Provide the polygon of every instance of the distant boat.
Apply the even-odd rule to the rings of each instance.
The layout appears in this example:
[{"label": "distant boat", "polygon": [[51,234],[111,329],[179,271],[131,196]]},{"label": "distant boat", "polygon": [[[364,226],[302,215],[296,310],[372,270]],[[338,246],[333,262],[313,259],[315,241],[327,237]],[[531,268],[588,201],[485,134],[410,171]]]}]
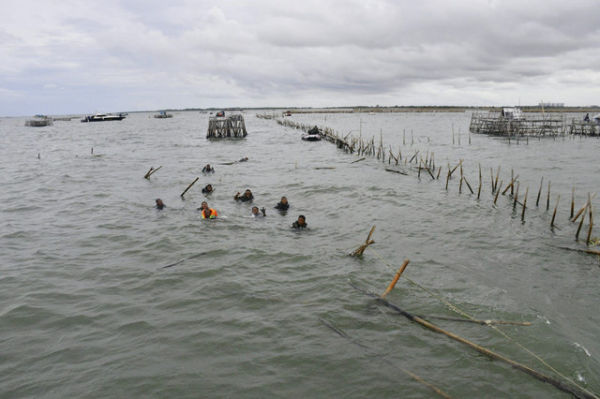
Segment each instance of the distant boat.
[{"label": "distant boat", "polygon": [[154,114],[154,118],[162,119],[167,118],[172,118],[173,116],[173,115],[168,113],[165,111],[161,111],[157,114]]},{"label": "distant boat", "polygon": [[218,117],[225,117],[225,111],[218,111],[215,116]]},{"label": "distant boat", "polygon": [[53,119],[47,116],[43,115],[35,115],[35,117],[26,121],[24,126],[39,127],[49,126],[53,125]]},{"label": "distant boat", "polygon": [[121,113],[117,115],[109,114],[98,114],[85,116],[81,121],[82,122],[92,122],[111,121],[115,121],[124,119],[126,115],[125,113]]},{"label": "distant boat", "polygon": [[321,135],[319,134],[303,134],[301,137],[302,140],[307,141],[320,141],[321,139]]}]

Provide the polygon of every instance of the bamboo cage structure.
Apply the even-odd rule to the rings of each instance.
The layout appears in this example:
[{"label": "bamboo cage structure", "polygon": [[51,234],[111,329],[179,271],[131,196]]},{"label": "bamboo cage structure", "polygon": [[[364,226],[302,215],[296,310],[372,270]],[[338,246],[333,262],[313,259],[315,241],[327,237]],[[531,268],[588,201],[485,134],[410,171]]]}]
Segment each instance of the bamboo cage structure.
[{"label": "bamboo cage structure", "polygon": [[534,115],[530,117],[519,117],[505,116],[499,112],[490,112],[486,113],[472,113],[469,129],[472,133],[476,133],[501,136],[509,137],[516,136],[554,136],[565,135],[568,130],[566,121],[563,115],[554,115],[550,116],[546,114],[538,115]]},{"label": "bamboo cage structure", "polygon": [[600,125],[593,121],[588,121],[578,120],[572,119],[571,123],[568,128],[569,134],[573,135],[592,136],[600,136]]},{"label": "bamboo cage structure", "polygon": [[247,136],[247,132],[243,116],[240,114],[235,114],[227,117],[211,117],[209,120],[209,124],[207,132],[207,138],[213,139],[230,138],[243,138]]}]

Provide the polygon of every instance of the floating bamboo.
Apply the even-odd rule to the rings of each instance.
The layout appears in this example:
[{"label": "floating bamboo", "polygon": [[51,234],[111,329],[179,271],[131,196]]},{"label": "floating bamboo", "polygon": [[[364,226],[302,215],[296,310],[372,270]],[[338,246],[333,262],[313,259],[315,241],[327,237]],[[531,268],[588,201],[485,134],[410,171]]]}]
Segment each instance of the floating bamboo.
[{"label": "floating bamboo", "polygon": [[195,177],[197,178],[191,183],[189,185],[182,193],[180,196],[183,199],[184,196],[187,192],[199,179],[199,177]]},{"label": "floating bamboo", "polygon": [[430,322],[410,313],[372,292],[366,291],[351,283],[354,288],[368,296],[373,298],[378,302],[391,309],[410,320],[432,331],[442,334],[475,350],[491,359],[501,361],[520,371],[525,373],[540,381],[550,384],[560,390],[581,399],[597,399],[599,398],[595,395],[577,387],[572,386],[515,361],[491,350],[470,341],[449,331],[445,330]]},{"label": "floating bamboo", "polygon": [[366,240],[364,244],[363,244],[349,255],[354,257],[361,256],[367,247],[375,242],[375,241],[370,239],[376,227],[374,224],[370,230]]}]

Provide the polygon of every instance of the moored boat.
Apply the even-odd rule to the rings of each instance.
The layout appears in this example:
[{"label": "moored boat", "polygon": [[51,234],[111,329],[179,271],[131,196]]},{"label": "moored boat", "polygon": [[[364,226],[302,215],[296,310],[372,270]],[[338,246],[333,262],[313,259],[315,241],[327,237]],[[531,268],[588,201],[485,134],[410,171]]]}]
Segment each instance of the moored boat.
[{"label": "moored boat", "polygon": [[91,122],[112,121],[121,120],[125,118],[126,114],[122,113],[116,115],[110,114],[98,114],[85,116],[81,121],[82,122]]},{"label": "moored boat", "polygon": [[25,122],[25,126],[38,127],[50,126],[53,125],[53,119],[47,116],[43,115],[35,115],[34,118],[30,119]]},{"label": "moored boat", "polygon": [[154,114],[154,118],[162,119],[167,118],[172,118],[173,116],[173,115],[168,113],[165,111],[161,111],[157,114]]}]

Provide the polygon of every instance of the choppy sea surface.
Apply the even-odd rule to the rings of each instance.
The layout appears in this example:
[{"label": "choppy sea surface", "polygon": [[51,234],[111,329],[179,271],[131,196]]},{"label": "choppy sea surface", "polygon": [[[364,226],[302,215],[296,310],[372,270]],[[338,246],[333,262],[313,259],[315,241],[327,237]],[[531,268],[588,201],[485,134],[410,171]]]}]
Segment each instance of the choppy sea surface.
[{"label": "choppy sea surface", "polygon": [[[299,132],[246,112],[247,139],[231,141],[210,141],[205,138],[209,114],[177,111],[172,119],[153,119],[151,113],[131,113],[124,121],[99,123],[61,122],[42,128],[24,127],[25,118],[0,118],[0,221],[0,398],[130,397],[160,398],[237,397],[430,398],[437,394],[405,373],[410,371],[456,398],[560,398],[570,396],[392,312],[352,287],[350,283],[381,294],[404,259],[411,259],[404,275],[387,299],[415,315],[461,317],[448,308],[449,302],[476,318],[532,322],[532,326],[498,326],[510,339],[487,326],[435,319],[435,324],[551,376],[557,375],[521,348],[525,346],[566,377],[590,391],[600,393],[600,289],[599,256],[561,249],[586,247],[574,241],[577,225],[569,222],[571,191],[575,186],[575,211],[600,188],[600,138],[550,138],[513,141],[467,133],[470,113],[306,114],[289,117],[299,122],[332,127],[344,135],[373,137],[404,157],[434,153],[436,165],[445,167],[438,181],[405,165],[408,175],[386,172],[385,167],[396,167],[369,157],[361,161],[326,142],[302,142]],[[500,196],[494,207],[490,186],[490,167],[507,184],[512,168],[519,176],[521,201],[528,186],[528,206],[524,223],[510,196]],[[484,174],[480,200],[454,177],[445,191],[445,169],[462,159],[466,179],[477,192],[479,163]],[[255,194],[254,205],[266,208],[267,218],[253,219],[249,204],[235,203],[233,195],[249,187]],[[375,242],[360,259],[347,256],[364,241],[373,224]],[[202,220],[197,209],[204,199],[220,213],[218,220]],[[300,213],[306,215],[309,229],[295,232],[290,226]],[[282,215],[273,208],[283,194],[290,200],[291,210]],[[555,229],[549,227],[558,194],[560,198]],[[542,176],[545,182],[539,208],[534,205]],[[200,191],[209,182],[217,189],[207,198]],[[154,208],[154,200],[161,197],[167,206],[162,212]],[[199,180],[181,200],[180,193],[198,176]],[[209,162],[216,173],[204,176],[200,171]],[[545,207],[548,180],[551,184],[550,210]],[[149,179],[143,179],[149,168],[163,166]],[[248,163],[231,163],[248,156]],[[580,237],[587,236],[587,219]],[[326,326],[335,326],[345,337]]]}]

